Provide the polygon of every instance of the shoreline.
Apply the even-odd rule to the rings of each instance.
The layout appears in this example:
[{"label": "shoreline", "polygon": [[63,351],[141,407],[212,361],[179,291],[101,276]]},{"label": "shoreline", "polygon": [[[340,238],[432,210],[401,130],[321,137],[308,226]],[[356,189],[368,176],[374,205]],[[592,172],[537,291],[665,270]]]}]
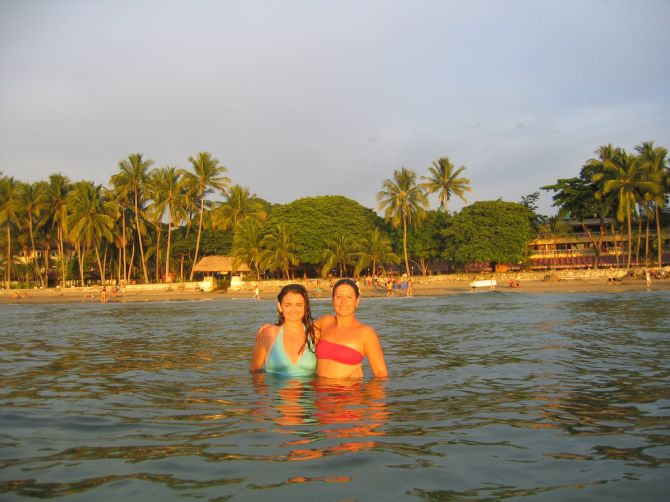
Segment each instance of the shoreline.
[{"label": "shoreline", "polygon": [[[538,278],[537,274],[514,274],[514,280],[518,281],[519,287],[509,287],[510,276],[501,277],[496,274],[489,274],[486,278],[495,278],[498,284],[495,290],[518,294],[567,293],[587,293],[591,292],[606,293],[644,291],[648,289],[644,279],[603,274],[597,277],[587,274],[572,275],[566,278],[553,274],[544,279]],[[244,288],[236,291],[220,290],[205,292],[184,289],[180,290],[156,289],[156,285],[149,285],[145,288],[138,286],[129,291],[115,296],[108,294],[106,303],[163,302],[170,301],[205,301],[229,299],[254,299],[255,282],[248,282]],[[99,288],[60,288],[22,290],[0,290],[0,304],[56,304],[101,303]],[[469,281],[475,277],[445,275],[441,276],[415,277],[414,296],[445,296],[456,294],[470,293]],[[311,299],[330,298],[330,289],[326,281],[322,281],[319,295],[317,294],[316,279],[290,281],[261,281],[261,300],[275,300],[277,294],[283,285],[293,282],[302,283],[307,289]],[[375,298],[388,297],[384,286],[373,286],[361,285],[361,298]],[[670,278],[652,280],[650,291],[670,291]],[[394,290],[393,297],[406,297],[406,289]],[[472,294],[483,294],[489,292],[488,288],[482,288]]]}]

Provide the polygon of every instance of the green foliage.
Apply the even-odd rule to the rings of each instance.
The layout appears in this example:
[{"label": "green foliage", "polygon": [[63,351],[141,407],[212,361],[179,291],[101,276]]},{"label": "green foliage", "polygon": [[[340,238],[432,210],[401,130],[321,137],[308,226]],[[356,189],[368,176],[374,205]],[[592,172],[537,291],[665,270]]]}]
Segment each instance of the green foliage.
[{"label": "green foliage", "polygon": [[263,249],[261,256],[261,260],[268,269],[273,272],[280,270],[286,280],[290,277],[290,267],[299,264],[299,260],[295,252],[295,245],[284,223],[279,223],[267,234],[263,238],[261,242]]},{"label": "green foliage", "polygon": [[541,193],[537,191],[525,196],[522,196],[521,200],[521,204],[529,209],[532,213],[531,224],[534,232],[538,232],[540,228],[548,222],[548,217],[537,213],[538,208],[537,204]]},{"label": "green foliage", "polygon": [[386,232],[378,228],[373,228],[371,231],[367,232],[363,240],[357,243],[355,253],[358,258],[354,271],[354,275],[359,275],[365,268],[372,267],[367,271],[377,275],[380,266],[383,268],[385,264],[396,264],[400,262],[400,257],[393,252],[391,241]]},{"label": "green foliage", "polygon": [[500,263],[518,262],[523,260],[526,254],[528,244],[532,238],[531,223],[532,212],[526,207],[518,203],[499,201],[481,201],[464,208],[461,212],[454,216],[453,225],[444,231],[447,247],[445,257],[457,263],[464,263],[484,261]]},{"label": "green foliage", "polygon": [[598,212],[597,200],[596,199],[597,186],[583,176],[564,179],[558,179],[556,183],[552,185],[542,186],[542,190],[550,190],[555,192],[552,198],[554,202],[552,205],[559,208],[559,214],[581,220],[595,216]]},{"label": "green foliage", "polygon": [[[222,255],[227,256],[231,254],[232,242],[232,233],[219,230],[204,229],[202,233],[201,242],[201,256],[218,255]],[[171,253],[173,257],[178,257],[182,255],[193,255],[196,241],[196,234],[192,230],[186,238],[185,226],[173,231],[172,236]]]},{"label": "green foliage", "polygon": [[351,238],[347,235],[341,235],[336,238],[326,239],[326,247],[323,249],[321,258],[323,262],[321,273],[322,277],[327,277],[329,271],[333,268],[337,268],[340,277],[347,277],[347,265],[353,264],[357,255],[354,250],[355,247]]},{"label": "green foliage", "polygon": [[291,203],[274,207],[264,229],[274,229],[278,224],[283,223],[292,239],[295,246],[295,252],[302,264],[318,265],[322,263],[322,251],[326,246],[326,240],[347,236],[351,238],[354,243],[363,239],[366,232],[376,226],[381,226],[381,218],[370,209],[366,208],[355,201],[342,196],[320,196],[299,199]]},{"label": "green foliage", "polygon": [[[408,252],[410,259],[427,259],[438,258],[444,255],[445,249],[445,241],[443,233],[453,220],[453,218],[450,214],[443,211],[430,210],[426,212],[426,216],[421,225],[409,228],[407,234],[407,242]],[[394,249],[402,250],[402,242],[403,234],[402,229],[396,228],[391,231],[391,235]]]},{"label": "green foliage", "polygon": [[469,179],[459,177],[466,168],[465,166],[460,166],[457,170],[448,157],[441,157],[437,161],[433,161],[433,166],[429,168],[430,177],[422,176],[426,182],[422,183],[422,187],[426,192],[431,194],[437,192],[440,203],[440,209],[444,211],[448,211],[448,202],[454,194],[466,203],[464,192],[471,190]]}]

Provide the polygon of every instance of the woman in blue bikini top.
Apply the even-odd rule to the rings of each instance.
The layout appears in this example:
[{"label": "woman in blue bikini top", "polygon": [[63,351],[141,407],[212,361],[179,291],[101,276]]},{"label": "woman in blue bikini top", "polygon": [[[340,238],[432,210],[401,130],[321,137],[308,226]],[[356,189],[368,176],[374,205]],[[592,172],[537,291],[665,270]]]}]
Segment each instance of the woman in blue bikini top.
[{"label": "woman in blue bikini top", "polygon": [[313,376],[316,368],[316,360],[315,349],[316,343],[315,326],[311,314],[307,292],[305,288],[298,284],[290,284],[283,287],[278,296],[277,306],[279,321],[276,325],[261,328],[253,349],[250,366],[250,372],[259,372],[263,371],[284,376]]}]

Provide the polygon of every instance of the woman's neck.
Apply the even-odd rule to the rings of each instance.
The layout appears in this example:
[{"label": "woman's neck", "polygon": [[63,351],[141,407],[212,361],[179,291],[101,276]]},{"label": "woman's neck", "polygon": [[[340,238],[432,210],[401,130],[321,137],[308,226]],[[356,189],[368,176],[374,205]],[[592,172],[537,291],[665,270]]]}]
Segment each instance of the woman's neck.
[{"label": "woman's neck", "polygon": [[296,330],[296,331],[300,330],[304,330],[304,326],[301,320],[296,322],[294,321],[285,321],[283,325],[286,330]]},{"label": "woman's neck", "polygon": [[336,315],[336,321],[338,328],[347,328],[352,327],[358,324],[357,320],[354,315],[348,316],[344,316]]}]

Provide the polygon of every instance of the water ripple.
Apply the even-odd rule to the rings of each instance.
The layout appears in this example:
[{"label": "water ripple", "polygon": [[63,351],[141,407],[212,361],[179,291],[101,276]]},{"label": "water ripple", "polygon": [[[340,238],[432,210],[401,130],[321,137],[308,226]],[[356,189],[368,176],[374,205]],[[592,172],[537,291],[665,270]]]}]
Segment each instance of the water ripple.
[{"label": "water ripple", "polygon": [[[670,294],[662,292],[552,295],[494,293],[431,298],[364,298],[358,314],[379,332],[392,376],[388,381],[368,380],[347,385],[315,381],[252,378],[246,370],[255,327],[274,316],[274,302],[234,301],[168,303],[1,306],[0,345],[0,497],[66,497],[102,500],[164,498],[251,499],[352,499],[495,500],[525,497],[552,499],[665,500],[670,480]],[[329,311],[327,301],[314,302],[316,315]]]}]

